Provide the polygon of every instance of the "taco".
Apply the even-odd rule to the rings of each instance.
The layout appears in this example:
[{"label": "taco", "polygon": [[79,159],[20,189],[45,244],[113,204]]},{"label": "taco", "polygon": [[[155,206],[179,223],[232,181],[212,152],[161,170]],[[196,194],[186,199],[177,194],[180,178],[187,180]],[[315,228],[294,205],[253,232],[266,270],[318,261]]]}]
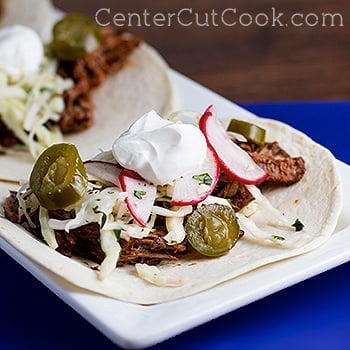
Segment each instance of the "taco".
[{"label": "taco", "polygon": [[[57,21],[49,31],[53,33],[52,40],[44,46],[40,38],[33,29],[22,25],[7,26],[0,30],[0,44],[4,53],[0,59],[0,72],[2,84],[2,93],[0,97],[0,145],[6,148],[22,144],[35,157],[47,146],[62,139],[62,134],[69,135],[78,133],[97,125],[104,129],[109,130],[105,116],[113,114],[118,123],[123,123],[125,118],[135,118],[153,107],[165,114],[173,109],[176,102],[173,86],[167,65],[157,52],[139,38],[124,30],[116,31],[113,27],[99,28],[94,21],[81,15],[70,14]],[[16,23],[14,18],[5,15],[3,23]],[[37,7],[45,9],[44,2]],[[27,20],[35,22],[35,17]],[[89,137],[89,133],[80,138]],[[113,140],[103,139],[110,143]],[[25,23],[20,17],[19,22]],[[33,22],[32,27],[37,30]]]},{"label": "taco", "polygon": [[[169,122],[152,111],[141,117],[116,139],[110,152],[103,152],[93,159],[83,163],[74,144],[57,144],[43,152],[34,166],[29,181],[17,192],[12,192],[4,204],[5,214],[9,221],[1,220],[0,235],[18,250],[49,270],[81,288],[124,301],[143,304],[161,303],[198,293],[261,266],[307,252],[326,242],[334,230],[341,208],[341,185],[333,157],[330,152],[314,142],[305,135],[280,122],[254,117],[245,120],[231,121],[226,130],[209,107],[199,119],[195,119],[189,124],[179,121],[174,114]],[[74,165],[64,168],[69,163]]]}]

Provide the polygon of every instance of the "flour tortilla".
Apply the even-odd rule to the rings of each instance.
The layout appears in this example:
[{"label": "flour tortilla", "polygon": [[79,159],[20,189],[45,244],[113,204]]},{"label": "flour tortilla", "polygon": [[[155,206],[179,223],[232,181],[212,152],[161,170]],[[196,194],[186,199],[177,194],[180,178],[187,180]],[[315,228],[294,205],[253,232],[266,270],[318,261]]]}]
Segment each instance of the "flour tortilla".
[{"label": "flour tortilla", "polygon": [[0,20],[0,27],[11,26],[9,25],[20,24],[31,27],[33,29],[39,34],[44,43],[49,42],[51,37],[51,29],[56,18],[56,16],[51,3],[49,0],[2,0],[2,14]]},{"label": "flour tortilla", "polygon": [[[65,141],[75,143],[78,147],[83,159],[88,159],[98,153],[100,149],[109,150],[114,140],[138,118],[145,113],[152,109],[156,110],[160,115],[166,115],[175,110],[178,103],[176,92],[169,74],[169,68],[163,59],[154,48],[143,42],[139,47],[134,50],[123,69],[110,76],[98,89],[93,92],[93,100],[95,107],[95,125],[91,128],[79,133],[65,136]],[[98,145],[98,149],[91,146],[92,145]]]},{"label": "flour tortilla", "polygon": [[[283,232],[283,236],[294,235],[299,235],[300,239],[298,247],[292,249],[258,245],[243,237],[228,254],[219,258],[208,258],[193,256],[176,262],[161,264],[160,269],[165,273],[183,280],[183,285],[179,287],[157,287],[146,282],[135,275],[134,267],[130,266],[116,269],[107,279],[102,282],[98,279],[96,271],[89,268],[86,261],[75,258],[70,259],[54,251],[19,227],[1,219],[0,224],[0,235],[22,253],[73,284],[87,290],[128,302],[143,304],[155,304],[177,299],[203,291],[261,266],[297,255],[305,253],[318,247],[328,240],[335,228],[342,205],[342,192],[340,178],[335,165],[335,160],[330,152],[300,132],[282,123],[258,118],[249,120],[266,128],[269,141],[277,140],[283,148],[293,156],[301,155],[305,159],[307,168],[304,178],[298,183],[289,187],[272,188],[265,194],[274,206],[282,211],[292,223],[297,217],[305,224],[304,230],[297,232]],[[91,262],[91,266],[97,265]]]}]

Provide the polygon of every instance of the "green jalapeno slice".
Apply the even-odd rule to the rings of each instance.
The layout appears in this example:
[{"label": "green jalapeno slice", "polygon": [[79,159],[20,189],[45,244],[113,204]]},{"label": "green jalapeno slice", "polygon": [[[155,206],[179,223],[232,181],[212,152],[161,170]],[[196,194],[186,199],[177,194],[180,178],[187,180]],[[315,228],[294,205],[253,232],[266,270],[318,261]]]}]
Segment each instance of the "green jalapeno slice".
[{"label": "green jalapeno slice", "polygon": [[265,138],[266,130],[256,125],[242,120],[232,119],[231,119],[230,123],[227,129],[227,131],[229,131],[237,133],[243,135],[247,140],[256,144],[259,146],[263,145],[265,142]]},{"label": "green jalapeno slice", "polygon": [[31,172],[29,184],[32,191],[38,198],[40,205],[50,210],[55,209],[62,209],[79,201],[86,191],[88,181],[86,171],[77,149],[73,144],[63,143],[59,143],[51,146],[41,153],[35,163]]},{"label": "green jalapeno slice", "polygon": [[203,204],[196,209],[189,217],[185,225],[185,229],[189,243],[195,250],[204,255],[214,257],[224,255],[235,245],[240,236],[240,231],[236,216],[232,208],[222,204]]},{"label": "green jalapeno slice", "polygon": [[61,60],[75,60],[83,57],[95,50],[102,44],[103,40],[99,29],[95,22],[91,19],[82,15],[73,14],[69,14],[55,24],[53,31],[53,39],[50,45],[51,53],[57,58]]}]

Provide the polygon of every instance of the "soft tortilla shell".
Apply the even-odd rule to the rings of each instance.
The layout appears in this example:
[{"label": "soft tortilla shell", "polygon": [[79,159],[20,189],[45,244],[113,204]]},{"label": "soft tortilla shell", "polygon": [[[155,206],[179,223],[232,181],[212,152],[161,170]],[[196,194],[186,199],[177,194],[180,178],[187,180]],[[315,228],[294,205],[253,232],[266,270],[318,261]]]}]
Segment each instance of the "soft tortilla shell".
[{"label": "soft tortilla shell", "polygon": [[335,228],[342,204],[342,194],[340,178],[335,165],[335,160],[329,151],[314,142],[303,134],[284,124],[274,121],[257,118],[252,120],[267,129],[269,140],[277,140],[292,155],[302,155],[306,161],[307,169],[306,175],[299,183],[287,188],[274,189],[267,194],[271,202],[280,209],[292,220],[299,218],[305,225],[304,231],[292,233],[300,236],[300,244],[297,248],[291,249],[257,245],[243,238],[238,243],[227,255],[216,259],[211,259],[196,257],[190,257],[185,260],[159,266],[163,271],[184,281],[183,286],[174,288],[154,286],[142,280],[136,276],[133,267],[118,268],[103,282],[99,281],[96,272],[87,266],[86,261],[82,262],[78,259],[69,259],[52,250],[19,227],[4,220],[0,220],[0,235],[21,252],[43,266],[77,286],[101,294],[114,298],[134,303],[147,304],[160,303],[191,295],[207,289],[261,266],[304,253],[316,248],[328,240]]},{"label": "soft tortilla shell", "polygon": [[[93,94],[93,99],[95,107],[95,125],[91,128],[82,132],[66,136],[65,140],[75,143],[84,159],[92,158],[100,149],[107,150],[111,149],[113,141],[137,119],[143,114],[152,109],[156,110],[160,115],[166,115],[176,108],[177,102],[177,98],[173,84],[169,74],[169,68],[157,51],[145,43],[142,43],[130,56],[123,69],[110,76]],[[96,148],[91,146],[96,144]]]}]

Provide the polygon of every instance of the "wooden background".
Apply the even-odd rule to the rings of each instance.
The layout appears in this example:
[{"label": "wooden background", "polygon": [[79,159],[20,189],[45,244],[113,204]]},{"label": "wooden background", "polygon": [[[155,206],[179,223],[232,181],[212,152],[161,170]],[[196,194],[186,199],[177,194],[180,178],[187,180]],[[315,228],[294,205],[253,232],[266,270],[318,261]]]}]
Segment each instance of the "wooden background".
[{"label": "wooden background", "polygon": [[[267,101],[316,100],[331,100],[348,99],[350,95],[350,8],[348,0],[286,0],[280,1],[250,0],[239,0],[235,1],[215,0],[188,1],[182,0],[126,0],[122,1],[114,0],[53,0],[56,6],[67,12],[81,12],[95,18],[96,11],[101,8],[110,8],[111,16],[116,13],[142,13],[145,9],[152,15],[159,13],[177,12],[184,8],[191,8],[193,13],[198,13],[202,23],[204,14],[214,10],[219,13],[228,8],[236,8],[237,16],[226,16],[230,20],[238,20],[241,14],[248,13],[253,17],[259,13],[264,13],[269,16],[270,24],[266,26],[252,25],[248,26],[238,25],[229,27],[221,23],[217,26],[201,27],[195,24],[185,27],[175,23],[170,26],[159,27],[142,25],[129,27],[130,31],[141,36],[149,43],[157,48],[167,61],[171,67],[230,99],[239,102]],[[293,13],[302,13],[304,17],[311,13],[317,14],[320,22],[322,12],[339,13],[342,17],[343,26],[339,26],[340,22],[339,17],[335,20],[335,26],[324,26],[320,24],[313,26],[272,26],[272,6],[278,13],[283,12],[283,22],[288,22]],[[195,21],[194,16],[182,17],[187,21]],[[314,21],[315,17],[310,15],[310,20]],[[248,20],[248,16],[241,19]]]}]

